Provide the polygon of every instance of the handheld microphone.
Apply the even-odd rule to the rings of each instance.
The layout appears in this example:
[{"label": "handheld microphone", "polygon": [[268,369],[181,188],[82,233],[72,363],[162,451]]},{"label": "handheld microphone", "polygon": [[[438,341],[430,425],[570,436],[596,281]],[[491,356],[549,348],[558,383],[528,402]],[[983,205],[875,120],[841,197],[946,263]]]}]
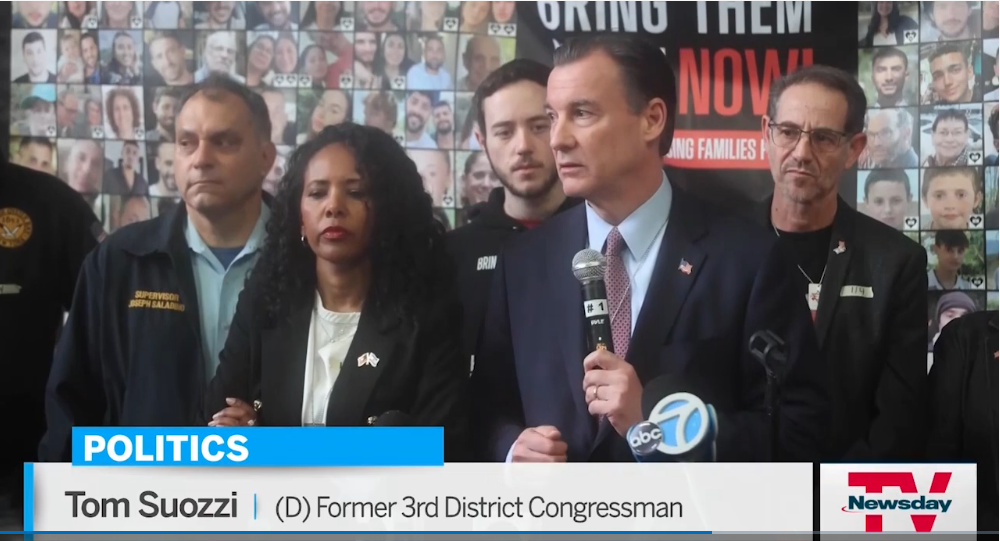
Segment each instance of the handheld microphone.
[{"label": "handheld microphone", "polygon": [[581,284],[584,298],[583,311],[588,327],[587,339],[588,351],[594,351],[598,349],[605,349],[613,352],[612,331],[610,322],[606,288],[604,280],[606,265],[605,257],[598,251],[590,249],[578,251],[572,261],[573,274]]},{"label": "handheld microphone", "polygon": [[631,427],[626,436],[633,454],[639,462],[714,462],[716,455],[715,442],[718,431],[718,420],[714,407],[690,392],[691,387],[675,376],[663,375],[653,380],[643,388],[642,401],[643,414],[648,419]]},{"label": "handheld microphone", "polygon": [[376,417],[368,423],[372,426],[412,426],[412,419],[410,415],[404,412],[397,410],[390,410]]}]

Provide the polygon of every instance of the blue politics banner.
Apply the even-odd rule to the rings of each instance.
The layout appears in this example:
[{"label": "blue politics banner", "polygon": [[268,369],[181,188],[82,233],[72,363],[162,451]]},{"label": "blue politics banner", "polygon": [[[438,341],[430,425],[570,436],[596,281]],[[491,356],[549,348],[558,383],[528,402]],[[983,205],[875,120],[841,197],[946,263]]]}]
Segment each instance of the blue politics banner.
[{"label": "blue politics banner", "polygon": [[338,427],[276,428],[260,427],[226,430],[210,427],[164,427],[160,428],[106,427],[95,428],[73,427],[72,464],[78,466],[287,467],[336,467],[443,466],[443,429],[439,427]]}]

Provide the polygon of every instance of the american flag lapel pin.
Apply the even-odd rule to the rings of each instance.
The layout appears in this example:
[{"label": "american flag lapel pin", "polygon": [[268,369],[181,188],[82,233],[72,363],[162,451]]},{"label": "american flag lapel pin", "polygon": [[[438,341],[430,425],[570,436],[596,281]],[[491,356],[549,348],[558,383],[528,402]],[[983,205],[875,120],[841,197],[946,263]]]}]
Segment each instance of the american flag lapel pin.
[{"label": "american flag lapel pin", "polygon": [[679,271],[686,275],[690,275],[694,267],[684,259],[682,259],[678,268]]},{"label": "american flag lapel pin", "polygon": [[841,254],[845,252],[846,250],[845,241],[841,240],[838,241],[838,246],[833,250],[835,254]]}]

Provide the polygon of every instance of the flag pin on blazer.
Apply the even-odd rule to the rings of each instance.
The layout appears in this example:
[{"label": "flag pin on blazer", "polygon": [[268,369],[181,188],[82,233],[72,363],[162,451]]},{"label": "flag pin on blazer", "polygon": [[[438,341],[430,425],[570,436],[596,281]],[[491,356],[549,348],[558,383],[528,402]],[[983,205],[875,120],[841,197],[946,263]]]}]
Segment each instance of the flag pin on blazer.
[{"label": "flag pin on blazer", "polygon": [[361,367],[366,366],[376,367],[380,360],[376,355],[370,352],[367,352],[358,357],[358,366]]},{"label": "flag pin on blazer", "polygon": [[845,241],[841,240],[838,241],[838,245],[833,251],[834,253],[839,255],[840,254],[844,253],[846,250]]},{"label": "flag pin on blazer", "polygon": [[682,257],[678,270],[686,275],[690,275],[694,267],[684,259]]}]

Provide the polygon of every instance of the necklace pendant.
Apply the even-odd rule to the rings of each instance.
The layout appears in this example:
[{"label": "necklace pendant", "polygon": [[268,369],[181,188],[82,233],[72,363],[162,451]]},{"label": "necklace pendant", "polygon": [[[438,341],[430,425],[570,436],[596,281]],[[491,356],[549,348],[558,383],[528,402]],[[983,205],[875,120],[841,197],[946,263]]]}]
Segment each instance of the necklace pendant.
[{"label": "necklace pendant", "polygon": [[810,283],[808,287],[808,292],[806,296],[808,305],[810,310],[814,311],[818,310],[822,285],[817,283]]}]

